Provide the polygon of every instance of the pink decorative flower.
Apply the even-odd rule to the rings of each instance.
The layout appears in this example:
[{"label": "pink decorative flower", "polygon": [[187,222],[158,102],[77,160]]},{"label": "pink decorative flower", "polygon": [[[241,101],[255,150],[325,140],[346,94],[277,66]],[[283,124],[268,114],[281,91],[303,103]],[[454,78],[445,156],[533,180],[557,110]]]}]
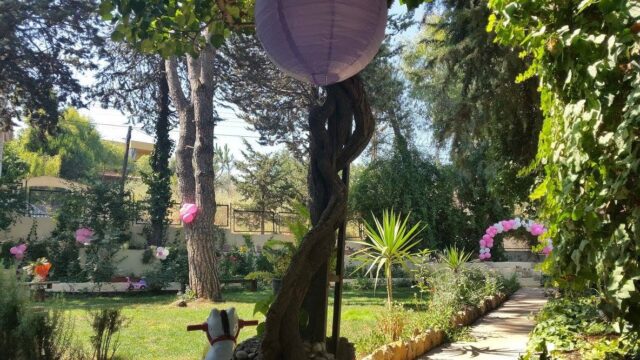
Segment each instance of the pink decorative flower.
[{"label": "pink decorative flower", "polygon": [[511,230],[512,226],[512,224],[508,221],[504,220],[500,222],[505,232]]},{"label": "pink decorative flower", "polygon": [[155,253],[155,257],[160,260],[164,260],[168,257],[169,253],[170,253],[168,248],[162,247],[157,247]]},{"label": "pink decorative flower", "polygon": [[487,234],[491,237],[493,237],[498,233],[498,229],[493,226],[489,226],[491,227],[487,228],[486,233]]},{"label": "pink decorative flower", "polygon": [[25,253],[27,249],[27,245],[25,244],[21,244],[10,248],[10,252],[13,256],[14,255],[17,260],[21,260],[23,259],[25,255],[23,254]]},{"label": "pink decorative flower", "polygon": [[94,234],[93,230],[89,228],[81,228],[77,230],[76,229],[75,235],[76,241],[81,244],[85,245],[90,245],[91,242],[93,238]]},{"label": "pink decorative flower", "polygon": [[481,247],[485,247],[486,245],[486,241],[483,239],[479,241],[480,248]]},{"label": "pink decorative flower", "polygon": [[197,214],[198,210],[197,205],[190,203],[186,203],[184,204],[183,204],[180,210],[180,215],[182,222],[186,223],[187,224],[192,223],[195,218]]},{"label": "pink decorative flower", "polygon": [[542,234],[546,231],[543,225],[542,225],[538,223],[535,223],[531,225],[531,228],[530,233],[534,236],[538,236]]}]

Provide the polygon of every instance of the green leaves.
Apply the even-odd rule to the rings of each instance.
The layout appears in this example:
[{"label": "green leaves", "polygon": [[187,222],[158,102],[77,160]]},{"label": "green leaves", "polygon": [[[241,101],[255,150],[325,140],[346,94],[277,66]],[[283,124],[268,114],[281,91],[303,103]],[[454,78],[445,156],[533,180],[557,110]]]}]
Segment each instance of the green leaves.
[{"label": "green leaves", "polygon": [[99,13],[103,20],[108,21],[115,26],[111,36],[113,41],[126,41],[132,44],[142,51],[150,53],[159,53],[164,56],[191,54],[196,55],[202,47],[209,43],[216,47],[221,46],[225,38],[230,35],[232,31],[243,31],[250,28],[253,21],[253,0],[226,0],[214,1],[184,0],[179,2],[173,1],[136,1],[102,0],[99,7]]},{"label": "green leaves", "polygon": [[631,239],[640,239],[640,189],[638,165],[640,161],[640,117],[638,92],[640,88],[640,74],[633,65],[640,50],[637,35],[632,35],[628,27],[640,18],[640,1],[601,1],[583,0],[578,3],[531,0],[517,1],[518,7],[515,13],[507,9],[513,1],[493,0],[489,2],[495,18],[492,22],[497,41],[508,46],[521,46],[524,52],[532,61],[527,77],[532,74],[540,79],[542,107],[545,113],[544,130],[541,135],[537,163],[544,171],[544,179],[530,197],[540,202],[540,211],[555,231],[554,240],[558,245],[554,251],[552,273],[558,281],[572,288],[601,286],[605,312],[618,321],[640,328],[639,306],[640,294],[638,287],[640,243]]},{"label": "green leaves", "polygon": [[[391,294],[389,288],[392,275],[391,270],[392,266],[399,265],[406,268],[406,263],[413,260],[413,254],[411,250],[419,244],[416,237],[424,228],[418,223],[410,228],[407,226],[409,215],[402,220],[400,213],[397,215],[392,211],[384,210],[382,218],[382,222],[374,216],[375,227],[371,226],[368,222],[365,222],[365,233],[370,241],[354,241],[353,243],[363,247],[351,256],[362,264],[359,269],[368,266],[367,275],[375,272],[376,284],[382,270],[387,279],[388,293]],[[388,300],[391,301],[391,295]]]}]

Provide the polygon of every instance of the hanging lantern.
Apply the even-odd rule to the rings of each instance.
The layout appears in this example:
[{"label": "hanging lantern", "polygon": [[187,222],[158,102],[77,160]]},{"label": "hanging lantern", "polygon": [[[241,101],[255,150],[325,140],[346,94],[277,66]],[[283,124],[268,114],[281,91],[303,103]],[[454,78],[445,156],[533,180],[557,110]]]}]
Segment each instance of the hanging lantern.
[{"label": "hanging lantern", "polygon": [[268,55],[281,70],[297,79],[321,86],[336,83],[351,77],[361,71],[375,56],[384,38],[388,12],[386,0],[256,0],[255,15],[257,34]]}]

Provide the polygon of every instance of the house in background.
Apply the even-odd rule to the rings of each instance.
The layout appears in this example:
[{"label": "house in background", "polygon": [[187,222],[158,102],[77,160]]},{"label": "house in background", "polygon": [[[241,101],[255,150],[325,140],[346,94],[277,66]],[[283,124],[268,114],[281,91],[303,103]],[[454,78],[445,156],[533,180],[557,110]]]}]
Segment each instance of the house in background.
[{"label": "house in background", "polygon": [[[129,159],[136,162],[141,156],[150,155],[153,150],[154,144],[155,142],[153,137],[141,131],[134,128],[132,131],[129,152]],[[117,132],[102,133],[103,140],[110,143],[114,144],[124,150],[126,147],[126,130]]]},{"label": "house in background", "polygon": [[[135,129],[132,129],[131,138],[129,149],[129,164],[130,166],[145,155],[149,155],[152,153],[154,146],[154,138],[142,131]],[[123,151],[126,149],[126,128],[121,128],[121,131],[109,132],[103,132],[101,133],[103,141],[114,145]],[[121,169],[113,170],[112,169],[103,171],[102,176],[103,181],[114,182],[120,180],[122,176]]]}]

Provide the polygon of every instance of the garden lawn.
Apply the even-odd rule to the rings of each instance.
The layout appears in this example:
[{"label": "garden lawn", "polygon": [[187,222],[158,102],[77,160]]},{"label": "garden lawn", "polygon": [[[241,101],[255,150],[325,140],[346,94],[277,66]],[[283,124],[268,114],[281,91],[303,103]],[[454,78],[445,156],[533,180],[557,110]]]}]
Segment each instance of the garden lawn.
[{"label": "garden lawn", "polygon": [[[121,307],[124,315],[129,319],[129,325],[121,332],[120,344],[117,354],[119,359],[190,359],[201,359],[208,348],[205,334],[201,332],[186,332],[187,324],[196,324],[204,322],[213,307],[222,308],[235,307],[242,319],[257,319],[263,321],[263,318],[253,316],[254,303],[268,296],[270,292],[234,292],[230,291],[223,294],[226,302],[222,304],[214,304],[207,302],[190,302],[187,308],[181,308],[172,304],[177,300],[175,295],[128,294],[115,297],[67,296],[48,301],[44,303],[48,308],[64,310],[74,322],[76,341],[88,350],[91,333],[87,310],[105,308]],[[376,317],[385,311],[386,292],[380,289],[374,293],[372,290],[348,291],[344,293],[341,335],[353,341],[369,332],[376,324]],[[400,302],[413,302],[413,290],[404,288],[394,290],[395,299]],[[255,326],[241,330],[240,341],[256,334]],[[329,330],[331,325],[331,310],[329,316]]]}]

